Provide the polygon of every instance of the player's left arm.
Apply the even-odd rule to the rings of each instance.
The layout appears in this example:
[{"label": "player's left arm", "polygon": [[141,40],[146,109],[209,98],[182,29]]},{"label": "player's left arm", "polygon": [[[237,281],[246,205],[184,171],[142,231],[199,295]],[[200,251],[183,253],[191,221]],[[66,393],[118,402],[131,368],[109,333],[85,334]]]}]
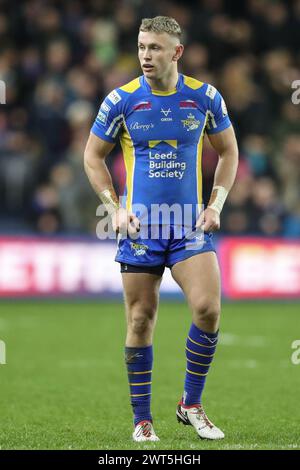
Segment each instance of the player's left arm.
[{"label": "player's left arm", "polygon": [[236,176],[238,164],[238,147],[233,127],[231,125],[227,128],[219,133],[207,134],[211,144],[218,154],[219,158],[215,173],[213,187],[209,202],[205,210],[199,219],[197,225],[202,226],[204,221],[203,229],[208,232],[218,230],[220,227],[220,214],[227,196],[234,182]]}]

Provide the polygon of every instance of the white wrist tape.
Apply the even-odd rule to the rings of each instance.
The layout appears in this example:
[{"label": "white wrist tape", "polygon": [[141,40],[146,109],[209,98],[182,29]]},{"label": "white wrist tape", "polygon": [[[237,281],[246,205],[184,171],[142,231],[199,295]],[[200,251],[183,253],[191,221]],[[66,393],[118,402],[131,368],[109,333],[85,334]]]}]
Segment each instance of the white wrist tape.
[{"label": "white wrist tape", "polygon": [[212,192],[208,206],[210,208],[216,211],[220,215],[221,212],[227,196],[228,192],[224,187],[220,186],[214,186],[212,190]]},{"label": "white wrist tape", "polygon": [[108,189],[107,189],[99,193],[100,198],[106,209],[110,215],[114,213],[120,206],[119,203],[118,203],[114,200],[110,190]]}]

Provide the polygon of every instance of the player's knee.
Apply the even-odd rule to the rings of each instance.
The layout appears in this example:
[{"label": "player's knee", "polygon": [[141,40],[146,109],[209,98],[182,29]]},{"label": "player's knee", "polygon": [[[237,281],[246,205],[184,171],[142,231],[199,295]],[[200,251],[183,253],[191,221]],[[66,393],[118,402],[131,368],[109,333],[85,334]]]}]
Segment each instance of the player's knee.
[{"label": "player's knee", "polygon": [[215,324],[219,320],[220,314],[220,303],[218,300],[214,300],[209,298],[200,298],[194,303],[193,308],[193,313],[195,317],[203,322]]},{"label": "player's knee", "polygon": [[155,309],[149,306],[150,307],[137,308],[133,309],[130,314],[128,323],[128,327],[133,334],[140,336],[149,333],[152,329],[154,324],[155,318]]},{"label": "player's knee", "polygon": [[151,320],[149,320],[149,318],[141,316],[134,316],[129,323],[129,328],[131,332],[132,333],[138,336],[141,336],[146,334],[150,332],[151,330]]}]

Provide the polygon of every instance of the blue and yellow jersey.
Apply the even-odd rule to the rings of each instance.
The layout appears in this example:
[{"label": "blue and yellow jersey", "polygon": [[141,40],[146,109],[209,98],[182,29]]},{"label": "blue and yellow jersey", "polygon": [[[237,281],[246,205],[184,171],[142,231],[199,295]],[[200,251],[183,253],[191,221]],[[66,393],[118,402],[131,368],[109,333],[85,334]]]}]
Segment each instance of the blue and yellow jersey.
[{"label": "blue and yellow jersey", "polygon": [[201,162],[204,133],[211,134],[222,131],[231,125],[223,98],[213,86],[179,73],[176,89],[166,92],[153,90],[142,75],[129,83],[112,91],[104,100],[91,130],[94,134],[107,141],[113,143],[120,139],[126,170],[126,187],[124,196],[126,207],[131,210],[140,203],[149,209],[152,204],[182,205],[187,204],[202,205],[202,177]]}]

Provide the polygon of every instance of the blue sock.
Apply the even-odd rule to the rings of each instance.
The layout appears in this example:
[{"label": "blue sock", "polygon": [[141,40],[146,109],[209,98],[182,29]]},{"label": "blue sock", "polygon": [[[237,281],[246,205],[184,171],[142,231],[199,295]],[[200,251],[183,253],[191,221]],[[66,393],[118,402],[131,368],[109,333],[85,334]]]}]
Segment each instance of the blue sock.
[{"label": "blue sock", "polygon": [[186,343],[186,352],[187,364],[183,399],[182,401],[184,405],[189,406],[199,404],[201,404],[201,398],[209,368],[214,356],[218,338],[218,333],[206,333],[193,324],[192,323]]},{"label": "blue sock", "polygon": [[134,415],[134,425],[136,425],[140,422],[146,420],[152,421],[151,410],[150,412],[151,400],[151,394],[153,354],[153,350],[152,346],[135,348],[129,347],[125,347],[125,358],[128,374],[128,378],[130,390],[131,403]]}]

